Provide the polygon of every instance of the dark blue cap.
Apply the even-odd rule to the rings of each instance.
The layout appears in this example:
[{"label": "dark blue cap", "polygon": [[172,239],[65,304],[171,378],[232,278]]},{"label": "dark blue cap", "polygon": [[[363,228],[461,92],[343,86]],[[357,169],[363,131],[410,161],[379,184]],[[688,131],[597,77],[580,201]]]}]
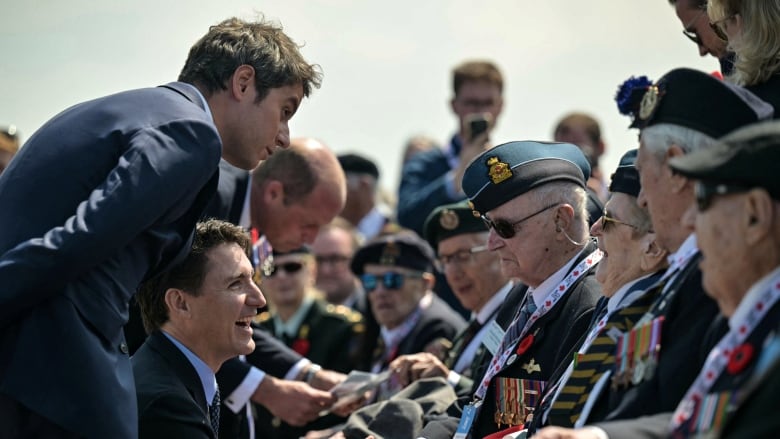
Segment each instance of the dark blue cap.
[{"label": "dark blue cap", "polygon": [[637,198],[641,188],[638,172],[634,165],[636,160],[638,149],[633,149],[626,152],[621,158],[618,167],[611,177],[611,182],[609,188],[609,192],[618,192],[628,194]]},{"label": "dark blue cap", "polygon": [[590,175],[590,164],[578,146],[568,143],[561,143],[530,141],[516,141],[499,145],[482,153],[471,162],[464,173],[462,185],[464,191],[469,198],[473,211],[483,214],[537,187],[556,181],[569,181],[584,188]]}]

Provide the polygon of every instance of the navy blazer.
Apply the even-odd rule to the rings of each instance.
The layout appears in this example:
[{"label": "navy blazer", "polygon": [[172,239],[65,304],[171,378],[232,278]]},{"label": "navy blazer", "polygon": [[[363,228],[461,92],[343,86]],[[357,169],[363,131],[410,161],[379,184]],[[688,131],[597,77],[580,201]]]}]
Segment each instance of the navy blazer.
[{"label": "navy blazer", "polygon": [[216,437],[209,420],[208,407],[202,383],[195,369],[186,357],[162,332],[156,331],[150,335],[132,359],[133,374],[135,378],[139,419],[139,438],[193,438],[212,439]]},{"label": "navy blazer", "polygon": [[122,328],[128,317],[128,303],[140,282],[183,258],[188,253],[195,224],[216,188],[221,147],[219,134],[196,93],[181,83],[172,83],[169,88],[157,87],[124,92],[76,105],[55,116],[30,138],[0,178],[0,357],[0,392],[66,429],[87,437],[136,438],[137,420],[134,383]]}]

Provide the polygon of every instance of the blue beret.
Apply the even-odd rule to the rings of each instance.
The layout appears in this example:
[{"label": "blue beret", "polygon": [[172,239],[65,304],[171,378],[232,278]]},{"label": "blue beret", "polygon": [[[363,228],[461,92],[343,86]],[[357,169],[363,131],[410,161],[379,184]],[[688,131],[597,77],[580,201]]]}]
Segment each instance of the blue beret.
[{"label": "blue beret", "polygon": [[363,274],[365,264],[373,264],[401,267],[424,272],[432,272],[435,258],[430,245],[411,231],[405,230],[394,234],[382,235],[369,241],[354,254],[350,268],[357,275]]},{"label": "blue beret", "polygon": [[638,149],[633,149],[626,152],[621,158],[618,167],[611,177],[611,182],[609,188],[609,192],[619,192],[638,197],[641,187],[638,172],[635,167],[635,163]]},{"label": "blue beret", "polygon": [[474,215],[473,211],[466,200],[460,202],[437,207],[427,218],[423,229],[425,238],[435,251],[440,241],[458,235],[472,233],[487,232],[488,230],[485,224],[480,217]]},{"label": "blue beret", "polygon": [[531,141],[516,141],[499,145],[482,153],[470,163],[464,174],[462,186],[472,205],[474,211],[483,214],[537,187],[556,181],[569,181],[584,188],[590,175],[590,164],[578,146],[572,144]]},{"label": "blue beret", "polygon": [[630,115],[633,119],[631,127],[643,129],[650,126],[662,123],[674,124],[695,130],[714,138],[719,138],[738,128],[763,119],[771,118],[774,112],[773,107],[745,89],[725,82],[707,73],[687,68],[678,68],[667,73],[654,84],[632,78],[623,83],[618,92],[617,98],[620,111],[624,114]]}]

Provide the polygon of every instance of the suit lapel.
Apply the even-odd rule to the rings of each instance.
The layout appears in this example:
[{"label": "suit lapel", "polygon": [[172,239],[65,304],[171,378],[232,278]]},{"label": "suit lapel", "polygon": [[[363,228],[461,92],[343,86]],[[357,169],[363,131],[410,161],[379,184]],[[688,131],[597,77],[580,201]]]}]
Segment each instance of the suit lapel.
[{"label": "suit lapel", "polygon": [[207,416],[207,408],[208,404],[202,384],[196,370],[182,352],[160,331],[156,331],[149,336],[148,342],[152,348],[160,354],[171,366],[175,371],[193,398],[204,411],[204,416]]}]

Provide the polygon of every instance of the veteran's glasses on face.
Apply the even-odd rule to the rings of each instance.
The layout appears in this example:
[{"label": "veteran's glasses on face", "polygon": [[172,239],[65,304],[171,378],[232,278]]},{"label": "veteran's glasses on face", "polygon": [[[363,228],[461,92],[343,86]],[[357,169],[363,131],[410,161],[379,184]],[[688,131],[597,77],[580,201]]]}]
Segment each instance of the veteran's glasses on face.
[{"label": "veteran's glasses on face", "polygon": [[289,262],[285,263],[279,264],[273,266],[267,275],[267,277],[274,277],[280,270],[284,271],[288,275],[294,274],[298,272],[303,268],[304,264],[300,262]]},{"label": "veteran's glasses on face", "polygon": [[492,228],[498,236],[504,239],[509,239],[515,236],[517,226],[523,222],[547,210],[551,209],[560,205],[562,203],[556,203],[545,207],[517,221],[509,221],[501,219],[493,220],[483,215],[481,217],[487,228]]},{"label": "veteran's glasses on face", "polygon": [[703,43],[700,37],[696,31],[691,29],[698,20],[706,13],[706,9],[701,9],[691,21],[687,23],[682,31],[685,36],[694,43],[698,46],[702,46]]},{"label": "veteran's glasses on face", "polygon": [[601,219],[601,227],[603,232],[607,232],[611,228],[610,224],[620,225],[624,225],[632,228],[637,229],[637,226],[614,218],[609,216],[608,211],[604,208]]},{"label": "veteran's glasses on face", "polygon": [[316,261],[318,265],[333,265],[333,266],[345,264],[347,262],[351,259],[349,256],[334,254],[327,255],[319,255],[315,256]]},{"label": "veteran's glasses on face", "polygon": [[481,246],[476,246],[469,249],[462,249],[451,254],[447,255],[440,255],[437,260],[438,268],[442,271],[449,265],[459,264],[460,265],[472,262],[474,254],[480,253],[488,250],[488,245],[479,245]]},{"label": "veteran's glasses on face", "polygon": [[724,41],[728,41],[728,36],[725,30],[725,22],[735,17],[735,15],[731,15],[715,21],[709,23],[709,25],[713,31],[720,39]]},{"label": "veteran's glasses on face", "polygon": [[375,290],[378,286],[380,282],[384,285],[385,289],[392,290],[396,290],[402,288],[407,277],[412,278],[421,278],[423,273],[410,274],[412,273],[387,272],[380,275],[365,273],[359,277],[360,279],[365,291],[368,292]]},{"label": "veteran's glasses on face", "polygon": [[715,196],[746,192],[752,189],[744,186],[721,184],[707,184],[700,181],[697,181],[694,188],[696,201],[698,210],[700,212],[707,210],[712,203],[712,198]]}]

